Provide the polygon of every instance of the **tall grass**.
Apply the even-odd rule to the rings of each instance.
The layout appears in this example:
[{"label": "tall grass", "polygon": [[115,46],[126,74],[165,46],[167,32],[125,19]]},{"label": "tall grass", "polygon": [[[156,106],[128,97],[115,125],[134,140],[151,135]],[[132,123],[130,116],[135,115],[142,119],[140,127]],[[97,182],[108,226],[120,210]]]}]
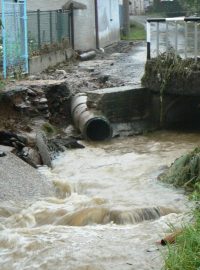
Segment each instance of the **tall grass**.
[{"label": "tall grass", "polygon": [[165,269],[168,270],[200,270],[200,209],[196,210],[195,211],[194,215],[195,219],[194,224],[184,228],[183,233],[177,237],[177,240],[175,245],[169,245],[168,248],[168,253],[165,262]]}]

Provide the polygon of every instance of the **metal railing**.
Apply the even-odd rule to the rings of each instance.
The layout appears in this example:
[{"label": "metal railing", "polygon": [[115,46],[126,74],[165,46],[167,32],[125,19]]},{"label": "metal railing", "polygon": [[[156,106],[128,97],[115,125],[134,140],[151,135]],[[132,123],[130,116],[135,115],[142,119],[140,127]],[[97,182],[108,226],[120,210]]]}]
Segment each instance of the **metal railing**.
[{"label": "metal railing", "polygon": [[177,55],[181,56],[183,58],[194,58],[196,61],[200,55],[200,17],[178,17],[176,18],[153,18],[147,19],[147,59],[151,59],[151,57],[156,57],[160,54],[166,52],[173,51]]}]

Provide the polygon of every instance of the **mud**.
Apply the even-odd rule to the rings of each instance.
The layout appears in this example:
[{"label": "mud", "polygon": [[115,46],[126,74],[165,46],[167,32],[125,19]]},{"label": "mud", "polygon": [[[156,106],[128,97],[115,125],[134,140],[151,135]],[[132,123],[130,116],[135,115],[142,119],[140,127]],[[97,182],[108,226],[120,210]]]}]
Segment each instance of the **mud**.
[{"label": "mud", "polygon": [[64,63],[59,65],[55,68],[51,68],[49,69],[41,75],[37,75],[36,78],[49,79],[65,79],[68,83],[70,88],[73,89],[73,93],[84,92],[97,89],[121,86],[140,83],[144,70],[144,66],[146,59],[146,44],[143,42],[134,42],[122,41],[120,42],[108,47],[101,51],[97,51],[97,55],[95,59],[81,62],[77,61],[72,63]]}]

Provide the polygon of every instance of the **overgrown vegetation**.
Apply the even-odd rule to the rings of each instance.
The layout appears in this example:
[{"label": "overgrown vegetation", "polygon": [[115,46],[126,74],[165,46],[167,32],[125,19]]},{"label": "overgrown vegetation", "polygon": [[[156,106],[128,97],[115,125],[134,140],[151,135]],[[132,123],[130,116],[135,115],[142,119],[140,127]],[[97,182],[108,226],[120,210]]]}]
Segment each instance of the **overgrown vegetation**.
[{"label": "overgrown vegetation", "polygon": [[159,177],[161,181],[172,184],[177,187],[182,187],[186,189],[188,191],[194,191],[200,193],[200,146],[190,153],[184,155],[174,161],[174,162],[168,170],[168,171]]},{"label": "overgrown vegetation", "polygon": [[193,214],[194,217],[191,225],[185,226],[182,233],[177,236],[176,243],[175,245],[168,245],[168,252],[165,261],[165,270],[200,270],[200,148],[198,147],[191,152],[176,159],[169,169],[166,173],[160,176],[160,180],[174,185],[177,187],[184,187],[187,191],[191,191],[190,198],[196,201],[196,207]]},{"label": "overgrown vegetation", "polygon": [[130,31],[129,36],[125,36],[123,35],[122,34],[121,39],[126,40],[145,40],[146,36],[146,34],[145,29],[143,25],[136,22],[132,22],[130,26]]},{"label": "overgrown vegetation", "polygon": [[200,71],[200,61],[195,61],[193,58],[183,59],[175,54],[172,49],[172,52],[160,54],[158,57],[154,58],[146,64],[145,69],[145,73],[142,79],[142,83],[145,87],[148,84],[150,79],[153,78],[153,79],[157,78],[158,82],[160,82],[160,92],[164,92],[168,85],[172,84],[174,79],[178,80],[184,84],[187,82],[191,74],[195,71],[195,72]]},{"label": "overgrown vegetation", "polygon": [[163,98],[166,92],[170,90],[175,89],[180,93],[184,92],[189,94],[194,88],[198,89],[199,78],[200,68],[200,61],[195,61],[193,58],[183,59],[181,57],[176,55],[172,49],[168,53],[164,53],[155,58],[152,59],[146,63],[144,76],[141,81],[143,86],[153,90],[156,89],[160,89],[160,102],[161,106],[160,117],[160,121],[161,127],[164,118],[163,111]]},{"label": "overgrown vegetation", "polygon": [[154,0],[154,4],[149,8],[148,12],[156,12],[163,13],[168,17],[173,17],[185,15],[184,7],[185,7],[181,1],[181,0],[166,1]]},{"label": "overgrown vegetation", "polygon": [[199,270],[200,268],[200,214],[199,210],[196,210],[194,214],[195,219],[194,224],[193,226],[189,226],[184,229],[182,234],[181,234],[177,237],[175,246],[171,245],[168,246],[168,253],[167,257],[165,261],[165,269],[168,270]]}]

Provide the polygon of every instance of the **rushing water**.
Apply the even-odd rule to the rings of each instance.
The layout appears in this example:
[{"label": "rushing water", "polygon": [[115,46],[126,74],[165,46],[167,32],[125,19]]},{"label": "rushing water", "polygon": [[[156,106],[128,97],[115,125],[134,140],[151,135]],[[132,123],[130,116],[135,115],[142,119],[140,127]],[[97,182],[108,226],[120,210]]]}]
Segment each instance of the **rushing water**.
[{"label": "rushing water", "polygon": [[163,171],[164,166],[171,164],[175,158],[192,149],[200,142],[199,134],[187,134],[171,132],[159,132],[146,136],[140,136],[123,139],[119,138],[103,144],[85,144],[85,149],[67,151],[54,161],[54,169],[40,168],[41,172],[48,176],[49,181],[54,181],[58,194],[58,198],[48,198],[34,203],[28,202],[5,202],[0,204],[0,260],[1,270],[45,269],[52,270],[56,269],[87,270],[114,269],[118,270],[135,269],[162,269],[162,253],[166,250],[155,243],[170,231],[171,226],[180,226],[187,215],[189,204],[182,191],[161,183],[156,180],[157,175]]}]

